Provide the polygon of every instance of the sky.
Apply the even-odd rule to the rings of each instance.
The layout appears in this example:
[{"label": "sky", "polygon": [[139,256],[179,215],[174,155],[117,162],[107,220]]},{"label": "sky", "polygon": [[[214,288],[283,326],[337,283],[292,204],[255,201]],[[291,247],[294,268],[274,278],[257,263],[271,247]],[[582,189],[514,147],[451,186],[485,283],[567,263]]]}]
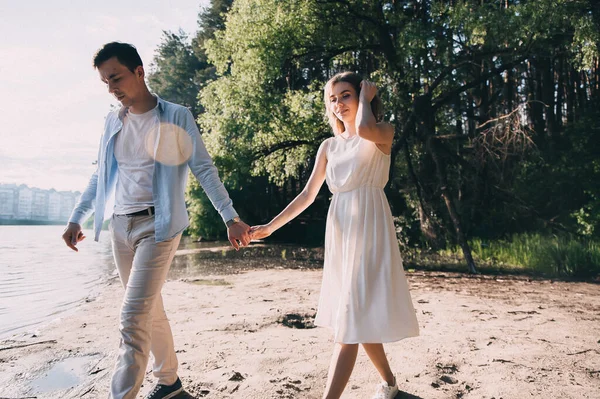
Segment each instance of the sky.
[{"label": "sky", "polygon": [[0,0],[0,108],[0,183],[16,183],[44,189],[83,191],[95,167],[92,163],[96,160],[99,140],[103,131],[104,119],[112,105],[119,105],[109,93],[92,66],[93,55],[103,44],[113,41],[129,42],[137,47],[147,72],[164,31],[196,32],[198,13],[210,0],[148,0],[141,2],[106,0],[99,2],[56,0],[16,1]]}]

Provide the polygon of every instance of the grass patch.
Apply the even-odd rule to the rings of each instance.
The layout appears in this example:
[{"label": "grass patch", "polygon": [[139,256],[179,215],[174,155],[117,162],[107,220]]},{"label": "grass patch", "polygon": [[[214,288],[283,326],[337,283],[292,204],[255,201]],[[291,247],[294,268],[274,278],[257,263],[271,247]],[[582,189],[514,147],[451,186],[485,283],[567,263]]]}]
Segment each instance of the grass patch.
[{"label": "grass patch", "polygon": [[[507,271],[529,272],[536,275],[570,277],[582,279],[588,279],[600,275],[600,243],[589,240],[574,239],[568,236],[546,236],[538,234],[522,234],[513,236],[510,240],[487,241],[476,239],[470,241],[472,253],[476,262],[487,268],[496,268]],[[463,256],[460,248],[456,247],[448,250],[438,251],[441,258],[450,259]]]}]

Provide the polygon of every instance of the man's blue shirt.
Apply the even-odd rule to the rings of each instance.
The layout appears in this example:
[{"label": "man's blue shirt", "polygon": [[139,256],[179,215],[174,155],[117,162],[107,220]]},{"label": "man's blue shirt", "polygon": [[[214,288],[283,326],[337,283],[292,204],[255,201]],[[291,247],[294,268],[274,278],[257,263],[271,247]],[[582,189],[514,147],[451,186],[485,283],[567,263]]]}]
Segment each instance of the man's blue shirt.
[{"label": "man's blue shirt", "polygon": [[[186,209],[185,194],[188,172],[188,167],[200,183],[213,205],[224,221],[230,220],[238,215],[233,207],[232,202],[204,145],[191,112],[185,107],[165,101],[157,97],[158,104],[159,126],[157,132],[149,135],[146,141],[146,148],[154,156],[153,197],[155,212],[155,234],[157,242],[168,240],[180,233],[189,225],[189,217]],[[116,135],[121,132],[127,109],[123,108],[108,114],[104,131],[99,147],[97,168],[75,207],[69,221],[81,225],[94,210],[94,239],[98,241],[104,219],[112,213],[112,209],[107,210],[106,206],[114,192],[118,174],[118,165],[114,153]]]}]

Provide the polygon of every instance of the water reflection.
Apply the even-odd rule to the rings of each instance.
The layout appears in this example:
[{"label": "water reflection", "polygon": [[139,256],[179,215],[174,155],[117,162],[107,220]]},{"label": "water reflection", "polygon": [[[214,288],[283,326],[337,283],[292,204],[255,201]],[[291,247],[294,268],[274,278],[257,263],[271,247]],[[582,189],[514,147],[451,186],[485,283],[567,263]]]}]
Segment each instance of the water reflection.
[{"label": "water reflection", "polygon": [[94,297],[101,290],[108,276],[112,275],[114,268],[109,242],[105,239],[99,244],[88,238],[79,244],[80,250],[77,254],[67,248],[61,238],[64,226],[0,226],[0,338],[24,331],[30,331],[41,323],[52,320],[58,315],[75,307],[88,296]]},{"label": "water reflection", "polygon": [[168,277],[170,280],[210,275],[225,275],[236,274],[250,270],[261,269],[313,269],[322,267],[323,254],[321,248],[306,248],[290,245],[275,245],[253,244],[238,251],[233,250],[228,242],[195,242],[188,237],[184,237],[172,264]]},{"label": "water reflection", "polygon": [[86,378],[89,367],[92,362],[97,360],[98,356],[83,356],[81,357],[73,357],[64,359],[53,364],[50,369],[32,381],[31,386],[34,392],[38,394],[45,393],[72,388],[80,384]]}]

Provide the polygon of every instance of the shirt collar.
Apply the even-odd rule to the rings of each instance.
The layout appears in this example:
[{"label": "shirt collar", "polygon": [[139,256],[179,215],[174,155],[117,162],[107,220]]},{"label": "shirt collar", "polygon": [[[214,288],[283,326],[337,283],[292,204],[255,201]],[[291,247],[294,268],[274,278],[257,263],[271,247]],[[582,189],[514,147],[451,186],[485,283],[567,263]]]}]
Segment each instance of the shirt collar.
[{"label": "shirt collar", "polygon": [[[152,94],[157,100],[157,105],[159,113],[159,114],[163,112],[164,110],[165,105],[165,101],[158,96],[157,94],[153,93]],[[121,121],[123,121],[125,116],[128,112],[129,107],[123,107],[122,105],[118,111],[118,116]]]}]

